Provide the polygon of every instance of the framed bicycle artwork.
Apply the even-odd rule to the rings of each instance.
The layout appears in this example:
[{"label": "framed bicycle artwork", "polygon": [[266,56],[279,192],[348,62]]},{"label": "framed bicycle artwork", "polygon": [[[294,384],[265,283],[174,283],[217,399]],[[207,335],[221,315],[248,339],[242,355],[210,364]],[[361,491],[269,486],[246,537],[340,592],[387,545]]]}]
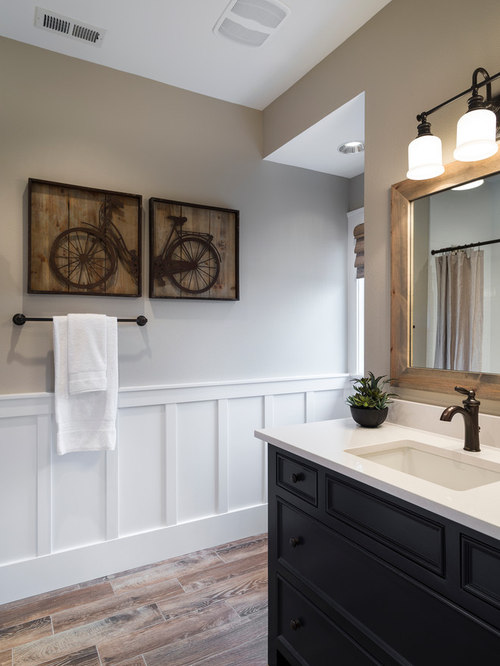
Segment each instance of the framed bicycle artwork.
[{"label": "framed bicycle artwork", "polygon": [[239,300],[239,269],[238,265],[239,235],[239,214],[237,210],[206,206],[156,198],[150,198],[150,285],[149,294],[151,298],[224,300]]},{"label": "framed bicycle artwork", "polygon": [[141,221],[142,199],[140,195],[128,194],[33,179],[29,179],[28,280],[28,293],[70,294],[137,297],[141,295]]}]

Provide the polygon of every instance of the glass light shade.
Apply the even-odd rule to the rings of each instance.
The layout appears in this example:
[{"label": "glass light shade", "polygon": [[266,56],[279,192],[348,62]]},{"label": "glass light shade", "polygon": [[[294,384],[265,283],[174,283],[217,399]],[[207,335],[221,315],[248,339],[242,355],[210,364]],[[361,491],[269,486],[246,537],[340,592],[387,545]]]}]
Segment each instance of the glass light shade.
[{"label": "glass light shade", "polygon": [[472,189],[474,189],[483,185],[484,183],[484,179],[477,179],[479,180],[472,181],[463,185],[458,186],[451,188],[453,192],[454,191],[464,191]]},{"label": "glass light shade", "polygon": [[496,141],[496,117],[493,111],[486,109],[477,109],[468,112],[461,117],[457,124],[457,142],[454,154],[455,159],[460,161],[469,162],[481,160],[489,157],[493,155],[497,152],[498,148]]},{"label": "glass light shade", "polygon": [[407,178],[413,180],[422,180],[432,178],[442,174],[445,170],[442,161],[442,144],[439,137],[428,134],[416,138],[409,144],[408,153],[409,169],[407,173]]}]

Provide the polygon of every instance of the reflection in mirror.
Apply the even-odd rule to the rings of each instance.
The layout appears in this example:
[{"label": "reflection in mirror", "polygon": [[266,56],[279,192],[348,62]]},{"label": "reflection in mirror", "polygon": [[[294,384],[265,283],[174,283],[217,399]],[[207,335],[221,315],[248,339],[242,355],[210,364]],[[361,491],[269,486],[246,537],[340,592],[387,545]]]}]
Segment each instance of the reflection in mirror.
[{"label": "reflection in mirror", "polygon": [[473,189],[447,189],[416,200],[413,205],[413,225],[412,262],[413,266],[412,307],[411,363],[412,367],[490,373],[500,373],[500,347],[497,333],[500,329],[500,173],[486,177],[481,185]]}]

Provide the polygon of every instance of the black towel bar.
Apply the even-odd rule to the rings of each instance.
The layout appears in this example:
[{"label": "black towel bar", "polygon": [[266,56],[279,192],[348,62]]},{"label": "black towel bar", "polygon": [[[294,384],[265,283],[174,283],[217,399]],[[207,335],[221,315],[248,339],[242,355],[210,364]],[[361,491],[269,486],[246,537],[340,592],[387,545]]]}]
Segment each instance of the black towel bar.
[{"label": "black towel bar", "polygon": [[[27,317],[21,313],[16,313],[12,318],[13,323],[19,326],[23,325],[28,321],[52,321],[52,317]],[[117,321],[120,322],[133,322],[140,326],[145,326],[148,321],[144,315],[140,315],[135,318],[118,318]]]}]

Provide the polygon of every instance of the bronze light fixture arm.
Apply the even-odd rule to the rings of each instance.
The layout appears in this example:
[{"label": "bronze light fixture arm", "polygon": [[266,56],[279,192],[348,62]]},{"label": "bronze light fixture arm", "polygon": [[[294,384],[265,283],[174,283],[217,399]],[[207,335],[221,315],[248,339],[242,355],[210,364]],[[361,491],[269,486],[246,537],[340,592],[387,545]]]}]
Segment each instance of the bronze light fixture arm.
[{"label": "bronze light fixture arm", "polygon": [[[490,77],[488,73],[484,68],[480,67],[473,71],[472,80],[472,85],[467,89],[457,94],[434,107],[417,115],[416,118],[419,123],[425,123],[427,117],[436,111],[465,95],[472,92],[472,99],[477,98],[478,94],[478,89],[486,85],[487,87],[486,101],[487,103],[492,101],[491,92],[491,82],[500,77],[500,72],[497,73]],[[478,79],[480,73],[485,79],[479,82]]]}]

